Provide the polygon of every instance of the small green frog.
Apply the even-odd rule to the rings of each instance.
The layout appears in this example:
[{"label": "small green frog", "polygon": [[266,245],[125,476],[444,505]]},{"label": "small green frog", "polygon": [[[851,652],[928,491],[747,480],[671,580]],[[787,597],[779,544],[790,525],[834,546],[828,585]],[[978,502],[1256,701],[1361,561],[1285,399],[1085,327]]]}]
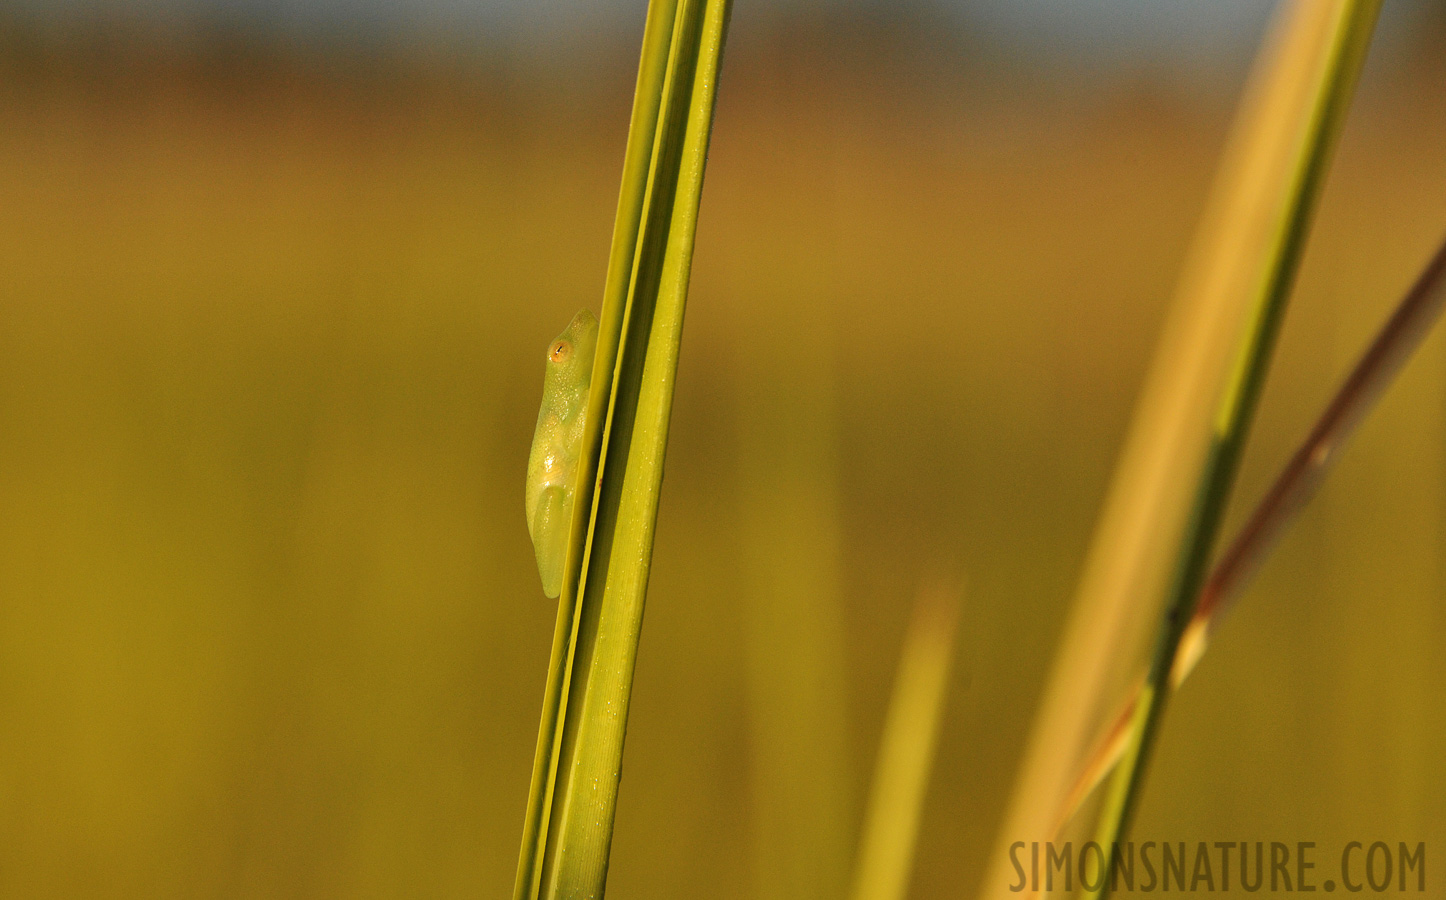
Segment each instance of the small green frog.
[{"label": "small green frog", "polygon": [[532,539],[545,595],[551,599],[559,596],[573,508],[577,474],[599,323],[590,310],[580,310],[561,334],[550,345],[547,353],[543,395],[527,468],[525,500],[530,535]]}]

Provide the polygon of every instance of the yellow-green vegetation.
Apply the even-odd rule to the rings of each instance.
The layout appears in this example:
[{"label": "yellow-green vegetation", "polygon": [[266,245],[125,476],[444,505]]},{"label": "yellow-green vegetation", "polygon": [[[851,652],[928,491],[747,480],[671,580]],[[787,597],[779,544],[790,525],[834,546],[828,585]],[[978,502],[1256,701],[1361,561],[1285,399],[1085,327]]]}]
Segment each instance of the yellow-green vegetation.
[{"label": "yellow-green vegetation", "polygon": [[[265,53],[169,62],[151,51],[41,55],[0,85],[0,784],[0,894],[29,898],[502,896],[513,883],[556,605],[543,599],[519,495],[539,399],[540,352],[579,306],[595,307],[606,273],[638,49],[633,34],[625,50],[574,81],[538,67],[450,66],[419,57],[345,64]],[[609,877],[614,897],[749,897],[787,874],[753,836],[791,827],[752,785],[773,775],[835,802],[844,822],[805,821],[845,889],[898,655],[920,573],[948,552],[969,572],[969,602],[919,836],[913,896],[962,896],[978,887],[1066,605],[1237,96],[1239,74],[1214,93],[1146,72],[1059,77],[1026,61],[929,54],[924,37],[783,39],[739,13],[733,21],[703,204]],[[1436,333],[1383,401],[1173,703],[1134,830],[1184,840],[1346,840],[1405,832],[1442,847],[1441,539],[1446,524],[1446,342]],[[1436,58],[1405,38],[1374,49],[1326,189],[1236,491],[1256,498],[1438,240],[1446,212],[1446,99]],[[764,507],[744,477],[785,445],[803,503]],[[769,533],[809,546],[808,595],[752,594],[773,567],[804,567],[767,549]],[[761,685],[824,701],[802,728],[754,703]],[[796,685],[795,622],[817,623],[818,680]]]},{"label": "yellow-green vegetation", "polygon": [[[571,353],[577,343],[595,344],[587,393],[581,394],[581,373],[571,378],[575,404],[582,404],[586,415],[572,440],[576,458],[562,535],[538,557],[547,593],[561,592],[514,894],[515,898],[600,898],[605,893],[627,723],[648,583],[697,222],[730,4],[729,0],[652,0],[649,5],[600,322],[580,312],[576,339],[560,338],[549,356]],[[559,385],[547,383],[540,421],[547,419]],[[554,568],[543,562],[544,554],[561,554]]]},{"label": "yellow-green vegetation", "polygon": [[[1175,357],[1156,370],[1163,378],[1197,382],[1176,398],[1209,425],[1205,440],[1186,436],[1205,452],[1183,451],[1180,434],[1164,436],[1188,468],[1173,474],[1192,488],[1181,510],[1164,513],[1184,523],[1178,530],[1157,520],[1147,525],[1178,535],[1177,547],[1163,547],[1167,567],[1162,614],[1155,628],[1145,683],[1134,709],[1130,736],[1102,807],[1097,832],[1104,847],[1119,841],[1139,805],[1145,768],[1159,735],[1181,639],[1194,613],[1294,283],[1331,158],[1352,101],[1380,7],[1380,0],[1341,0],[1332,4],[1301,2],[1281,6],[1278,25],[1252,79],[1202,227],[1200,241],[1181,281],[1180,305],[1215,306],[1220,312],[1184,315],[1207,345],[1223,338],[1224,365],[1212,372],[1207,349],[1203,365]],[[1245,327],[1213,329],[1213,322],[1234,317]],[[1160,354],[1190,353],[1166,340]]]},{"label": "yellow-green vegetation", "polygon": [[901,651],[899,665],[885,719],[863,822],[851,894],[852,900],[900,900],[907,896],[922,813],[944,711],[961,601],[959,585],[938,580],[921,588]]},{"label": "yellow-green vegetation", "polygon": [[[1062,645],[1028,746],[1018,788],[1001,832],[1000,846],[1007,847],[1024,835],[1054,838],[1057,816],[1116,697],[1130,691],[1128,673],[1143,635],[1153,646],[1122,756],[1100,810],[1095,839],[1105,848],[1119,841],[1140,801],[1144,767],[1158,736],[1180,638],[1193,614],[1310,227],[1322,184],[1372,34],[1379,2],[1283,3],[1247,89],[1153,363],[1096,531]],[[981,897],[1007,897],[1004,852],[998,845]],[[1108,874],[1089,892],[1091,897],[1109,894]]]}]

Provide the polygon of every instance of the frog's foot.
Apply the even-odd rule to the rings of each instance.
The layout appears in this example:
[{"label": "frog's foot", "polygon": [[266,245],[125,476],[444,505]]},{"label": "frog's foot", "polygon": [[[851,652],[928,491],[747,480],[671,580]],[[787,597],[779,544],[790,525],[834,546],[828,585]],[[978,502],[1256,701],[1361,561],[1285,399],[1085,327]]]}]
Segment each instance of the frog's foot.
[{"label": "frog's foot", "polygon": [[562,486],[552,485],[545,488],[539,495],[533,512],[531,532],[544,593],[549,598],[557,598],[560,592],[571,517],[571,492]]}]

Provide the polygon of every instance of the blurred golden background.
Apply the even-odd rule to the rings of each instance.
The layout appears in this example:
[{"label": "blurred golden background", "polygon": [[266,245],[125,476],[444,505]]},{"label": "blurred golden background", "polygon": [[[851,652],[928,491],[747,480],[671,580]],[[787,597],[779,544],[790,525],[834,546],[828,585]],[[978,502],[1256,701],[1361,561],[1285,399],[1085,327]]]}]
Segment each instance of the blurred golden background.
[{"label": "blurred golden background", "polygon": [[[517,25],[506,42],[439,28],[396,39],[268,25],[265,17],[197,21],[76,4],[49,16],[34,2],[0,17],[0,887],[4,897],[505,897],[513,879],[555,607],[542,597],[522,510],[523,476],[548,340],[601,293],[636,62],[642,6],[556,34]],[[736,5],[709,164],[611,869],[614,897],[842,897],[898,648],[918,584],[940,568],[967,572],[968,596],[912,896],[967,897],[977,885],[1101,497],[1267,7],[1245,12],[1234,31],[1134,54],[1098,33],[997,25],[986,8]],[[1172,706],[1135,834],[1155,840],[1427,841],[1432,874],[1446,842],[1446,669],[1437,660],[1446,630],[1446,338],[1434,334],[1388,395]],[[1446,14],[1388,8],[1332,171],[1233,507],[1238,522],[1446,230]]]}]

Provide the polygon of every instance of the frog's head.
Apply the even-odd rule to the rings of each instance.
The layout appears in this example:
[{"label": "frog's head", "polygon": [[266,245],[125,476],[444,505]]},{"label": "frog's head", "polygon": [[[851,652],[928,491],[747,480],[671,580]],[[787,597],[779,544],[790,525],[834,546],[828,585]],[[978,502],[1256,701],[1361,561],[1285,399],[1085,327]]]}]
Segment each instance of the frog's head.
[{"label": "frog's head", "polygon": [[594,315],[588,309],[582,309],[574,317],[567,327],[549,346],[547,353],[547,378],[563,384],[578,386],[585,389],[590,378],[592,362],[596,347],[598,323]]},{"label": "frog's head", "polygon": [[[580,395],[587,395],[587,386],[593,377],[593,356],[597,351],[597,317],[585,310],[578,310],[566,328],[547,347],[547,372],[544,379],[546,394],[565,407],[571,407]],[[558,409],[559,414],[565,414],[565,409]]]}]

